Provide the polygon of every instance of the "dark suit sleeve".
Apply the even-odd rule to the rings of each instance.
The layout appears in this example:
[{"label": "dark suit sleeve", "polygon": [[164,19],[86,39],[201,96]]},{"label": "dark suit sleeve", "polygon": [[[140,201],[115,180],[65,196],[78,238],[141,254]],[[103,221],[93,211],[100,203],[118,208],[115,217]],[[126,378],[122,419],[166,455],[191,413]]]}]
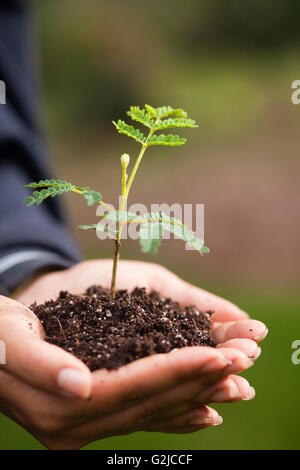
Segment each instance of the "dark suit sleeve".
[{"label": "dark suit sleeve", "polygon": [[67,230],[62,210],[56,198],[50,198],[41,206],[26,207],[22,201],[29,193],[24,184],[53,176],[48,164],[45,145],[39,127],[37,114],[36,81],[33,71],[30,41],[32,36],[30,20],[26,5],[22,1],[0,0],[0,79],[6,84],[6,104],[0,104],[0,293],[7,295],[39,269],[48,267],[63,268],[70,266],[81,258]]}]

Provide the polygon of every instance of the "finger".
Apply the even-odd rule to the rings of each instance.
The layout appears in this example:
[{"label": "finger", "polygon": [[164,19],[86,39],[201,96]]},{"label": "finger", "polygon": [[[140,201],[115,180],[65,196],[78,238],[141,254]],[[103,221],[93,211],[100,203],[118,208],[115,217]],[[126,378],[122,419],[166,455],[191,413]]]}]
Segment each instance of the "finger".
[{"label": "finger", "polygon": [[[151,376],[151,389],[146,390],[135,384],[133,389],[131,383],[129,390],[130,396],[126,398],[119,392],[126,386],[117,379],[116,371],[100,371],[92,373],[96,383],[90,401],[78,404],[75,413],[83,422],[91,418],[97,419],[119,410],[136,407],[134,412],[139,416],[146,415],[146,417],[150,416],[153,409],[162,415],[179,414],[176,410],[178,406],[184,406],[184,410],[191,408],[190,403],[187,408],[187,404],[191,399],[196,396],[204,389],[223,378],[227,367],[215,370],[213,360],[210,364],[211,372],[192,373],[192,378],[186,379],[176,385],[169,383],[168,386],[164,385],[165,389],[159,392],[159,388],[163,387],[159,383],[154,381],[154,375],[148,373],[149,377],[142,375],[139,379],[144,387]],[[253,364],[242,352],[232,348],[224,348],[224,355],[226,355],[227,364],[230,364],[231,370],[226,374],[239,372],[249,367]],[[74,414],[72,403],[66,403],[63,410],[67,415],[69,409]],[[203,348],[207,351],[213,348]],[[175,352],[171,353],[174,358]],[[198,350],[202,348],[193,348]],[[134,417],[133,421],[138,418]]]},{"label": "finger", "polygon": [[184,281],[169,271],[159,266],[158,266],[156,271],[152,274],[151,284],[153,288],[161,292],[162,295],[170,297],[175,300],[184,305],[194,305],[202,311],[213,311],[212,320],[221,322],[226,321],[233,321],[248,318],[248,314],[235,305],[231,302],[205,290],[192,285]]},{"label": "finger", "polygon": [[241,351],[250,359],[255,360],[259,357],[261,353],[261,349],[254,340],[246,339],[236,338],[238,339],[233,339],[217,345],[217,348],[233,348],[237,349]]},{"label": "finger", "polygon": [[250,385],[248,381],[243,377],[236,375],[232,375],[231,378],[236,384],[242,396],[242,400],[247,401],[251,400],[255,397],[256,393],[254,387]]},{"label": "finger", "polygon": [[[93,372],[93,390],[90,400],[79,404],[75,413],[83,422],[92,418],[96,420],[95,427],[95,432],[101,428],[104,419],[112,413],[117,413],[116,426],[122,410],[130,410],[128,414],[122,415],[124,422],[136,422],[132,415],[141,415],[149,413],[148,407],[144,410],[142,404],[146,401],[177,386],[192,379],[198,382],[195,393],[199,392],[199,385],[200,377],[214,373],[225,368],[231,362],[223,357],[222,353],[213,348],[205,347],[193,347],[181,349],[167,354],[161,354],[139,360],[115,370],[110,371],[102,370]],[[65,403],[65,413],[68,414],[69,410],[74,413],[72,403]],[[164,401],[160,400],[163,407]],[[153,406],[149,403],[149,409]],[[156,402],[152,405],[156,408]]]},{"label": "finger", "polygon": [[[232,363],[227,368],[208,374],[206,374],[198,379],[187,382],[155,396],[140,405],[140,412],[143,413],[147,407],[149,408],[148,415],[151,415],[151,409],[157,410],[157,415],[159,415],[159,420],[163,416],[170,416],[177,412],[177,407],[187,403],[189,407],[192,402],[194,408],[196,405],[208,403],[214,391],[214,387],[222,380],[224,375],[228,375],[225,371],[230,367],[232,373],[240,372],[252,366],[253,362],[246,357],[243,353],[237,350],[227,348],[228,355],[227,359]],[[228,391],[227,399],[231,399],[240,396],[239,390],[236,390],[235,394],[231,397],[231,390]],[[202,402],[198,400],[201,393],[205,393],[206,389],[209,392],[205,394],[206,400]],[[223,387],[228,389],[231,384],[226,384],[226,379]],[[233,382],[232,387],[236,389],[237,387]],[[155,418],[153,412],[151,418]],[[162,414],[158,412],[162,409]]]},{"label": "finger", "polygon": [[[219,415],[217,411],[212,408],[205,406],[200,406],[179,415],[166,420],[162,420],[161,422],[157,423],[153,423],[146,427],[146,430],[161,432],[172,432],[181,433],[183,429],[193,429],[193,427],[197,427],[198,430],[203,429],[210,426],[215,426],[221,424],[223,421],[222,417]],[[194,430],[190,431],[185,432],[194,432]]]},{"label": "finger", "polygon": [[[40,338],[44,338],[44,332],[43,328],[41,324],[34,313],[28,308],[22,304],[16,301],[4,296],[0,295],[0,320],[4,321],[7,319],[11,319],[15,324],[19,323],[28,331]],[[4,334],[4,327],[0,329],[0,333]]]},{"label": "finger", "polygon": [[238,376],[231,375],[222,380],[210,387],[206,389],[195,398],[195,403],[203,404],[214,403],[229,403],[247,399],[247,400],[251,399],[252,393],[252,388],[249,383],[245,378]]},{"label": "finger", "polygon": [[31,332],[29,328],[21,323],[16,315],[0,315],[0,322],[1,340],[4,341],[6,349],[6,364],[2,366],[4,370],[33,386],[51,393],[67,396],[85,398],[90,396],[92,384],[92,376],[90,371],[79,359],[60,348],[50,344],[41,339]]},{"label": "finger", "polygon": [[[207,375],[197,380],[196,379],[173,388],[173,389],[157,395],[151,399],[141,404],[139,409],[135,410],[141,415],[144,414],[149,417],[152,411],[152,420],[175,416],[183,413],[202,404],[211,403],[211,396],[214,391],[213,386],[218,384],[221,381],[228,376],[235,377],[232,374],[238,373],[250,367],[253,363],[245,354],[232,348],[224,348],[224,356],[227,352],[227,358],[232,363],[224,369]],[[230,390],[226,400],[232,398]],[[206,389],[212,387],[209,393],[205,393]],[[201,402],[201,392],[203,395]],[[154,410],[156,410],[156,415],[154,415]]]},{"label": "finger", "polygon": [[[201,377],[197,382],[196,378],[189,383],[180,384],[170,390],[159,393],[124,411],[123,419],[126,421],[131,421],[143,427],[146,423],[159,421],[163,417],[168,415],[167,412],[169,409],[169,415],[174,414],[174,410],[180,405],[191,401],[199,392],[203,387],[203,385],[207,380],[211,385],[212,377],[208,378]],[[220,379],[219,375],[225,373],[224,371],[229,367],[234,371],[241,371],[253,364],[242,352],[232,349],[226,348],[225,353],[229,352],[230,359],[232,363],[224,369],[216,371],[212,374],[217,382]]]},{"label": "finger", "polygon": [[[205,425],[190,425],[182,427],[174,427],[169,428],[164,426],[161,430],[160,428],[159,432],[162,432],[170,434],[191,434],[205,429],[212,426],[212,425],[207,424]],[[159,431],[158,430],[154,430],[154,432],[158,432]]]},{"label": "finger", "polygon": [[234,322],[229,322],[218,324],[218,323],[213,325],[213,331],[215,339],[218,344],[232,339],[239,338],[246,338],[251,339],[257,342],[261,341],[267,336],[268,330],[265,325],[261,322],[256,320],[252,320],[241,320]]},{"label": "finger", "polygon": [[137,431],[153,431],[179,433],[193,432],[212,425],[221,423],[222,419],[215,410],[207,407],[209,414],[214,418],[212,422],[201,424],[197,423],[193,424],[189,422],[192,418],[197,419],[200,413],[191,414],[190,419],[177,420],[179,425],[182,421],[182,425],[176,427],[171,420],[169,425],[167,419],[165,423],[164,420],[153,422],[149,419],[145,420],[136,419],[136,415],[132,409],[128,409],[93,421],[90,421],[79,426],[72,431],[72,439],[76,441],[86,443],[103,438],[108,436],[128,434]]},{"label": "finger", "polygon": [[231,362],[227,367],[221,370],[218,374],[220,379],[228,376],[232,374],[236,374],[242,372],[247,369],[253,366],[253,361],[247,357],[245,353],[235,348],[225,347],[221,347],[217,349],[225,356],[227,360]]},{"label": "finger", "polygon": [[91,405],[95,408],[108,412],[121,407],[125,408],[130,406],[156,394],[174,387],[179,384],[206,373],[221,370],[228,366],[230,361],[224,358],[222,352],[216,349],[207,347],[186,347],[167,354],[159,354],[138,360],[119,369],[111,371],[101,370],[93,373],[94,385]]},{"label": "finger", "polygon": [[[125,401],[126,408],[122,411],[118,410],[114,413],[100,416],[93,420],[83,423],[76,428],[74,438],[80,441],[88,442],[112,435],[117,434],[124,434],[138,430],[142,430],[147,429],[153,423],[157,423],[166,417],[178,416],[178,412],[174,415],[174,409],[178,411],[178,406],[182,404],[182,400],[186,399],[185,384],[178,385],[178,372],[177,370],[174,376],[169,371],[172,367],[172,362],[167,362],[163,370],[154,368],[148,369],[149,374],[144,375],[140,375],[140,379],[148,382],[152,377],[152,383],[151,390],[153,395],[155,389],[153,386],[156,380],[160,381],[162,376],[169,373],[171,379],[168,383],[168,387],[177,383],[178,387],[167,391],[165,390],[137,404],[131,406]],[[219,380],[226,375],[244,370],[254,364],[245,354],[240,351],[233,348],[220,348],[227,360],[227,367],[218,370],[212,369],[216,375],[220,375]],[[156,358],[164,357],[175,358],[181,369],[192,352],[192,359],[194,359],[198,351],[204,350],[211,351],[212,348],[206,348],[197,347],[193,348],[186,348],[167,354],[157,355]],[[129,369],[138,363],[143,372],[145,362],[151,360],[151,358],[145,358],[123,367],[119,369],[124,371],[125,375],[130,377]],[[181,371],[180,376],[180,380],[189,378],[197,372],[199,373],[198,367],[195,369],[189,369],[188,373]],[[102,388],[104,393],[103,400],[107,396],[108,390],[105,386],[105,382],[104,377],[100,380],[101,371],[92,375],[98,375],[99,384]],[[113,406],[106,400],[105,405],[106,412]],[[168,410],[173,411],[173,415],[167,416],[166,411]],[[101,394],[98,389],[98,395],[96,402]],[[137,398],[136,389],[133,398]],[[101,403],[99,403],[98,410],[101,410]],[[159,387],[161,387],[163,382],[159,382]],[[215,363],[212,361],[209,368]],[[149,393],[149,389],[147,389],[145,394]],[[124,386],[129,386],[125,381]],[[122,382],[118,385],[122,387]],[[132,388],[128,390],[132,393]],[[95,398],[93,394],[92,401]]]}]

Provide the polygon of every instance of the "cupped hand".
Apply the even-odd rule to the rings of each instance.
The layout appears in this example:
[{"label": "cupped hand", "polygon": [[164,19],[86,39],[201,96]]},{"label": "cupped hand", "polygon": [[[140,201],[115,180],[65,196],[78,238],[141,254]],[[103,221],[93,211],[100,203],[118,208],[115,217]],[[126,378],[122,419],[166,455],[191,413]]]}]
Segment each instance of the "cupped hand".
[{"label": "cupped hand", "polygon": [[[263,324],[247,319],[247,315],[231,303],[186,283],[158,265],[134,262],[121,262],[119,269],[119,287],[131,289],[137,285],[159,290],[163,296],[171,296],[184,304],[195,304],[201,310],[214,310],[215,334],[219,348],[197,347],[181,349],[168,354],[157,355],[139,360],[113,371],[100,370],[91,374],[81,361],[59,348],[43,341],[43,330],[32,312],[16,302],[5,298],[1,298],[0,324],[1,338],[7,345],[7,364],[0,369],[1,394],[0,401],[2,411],[20,423],[49,448],[79,448],[91,441],[106,437],[140,430],[174,432],[192,432],[221,422],[218,412],[204,405],[213,402],[230,402],[254,397],[254,391],[245,379],[234,374],[250,367],[260,351],[256,344],[268,332]],[[56,297],[60,290],[68,290],[73,293],[81,293],[92,284],[109,285],[111,261],[83,262],[68,270],[45,275],[36,281],[20,295],[18,300],[28,305],[35,301],[40,302]]]},{"label": "cupped hand", "polygon": [[[210,310],[214,311],[213,321],[234,321],[248,318],[248,314],[229,301],[224,299],[184,281],[170,271],[158,264],[136,261],[122,260],[118,262],[117,288],[131,290],[137,286],[145,287],[149,290],[154,289],[158,291],[165,297],[170,297],[184,305],[195,305],[200,309],[204,311]],[[56,298],[61,290],[68,290],[74,294],[81,294],[89,287],[96,284],[105,287],[110,287],[112,268],[112,259],[84,261],[67,270],[50,273],[41,276],[15,298],[29,307],[33,302],[42,303],[47,300]]]}]

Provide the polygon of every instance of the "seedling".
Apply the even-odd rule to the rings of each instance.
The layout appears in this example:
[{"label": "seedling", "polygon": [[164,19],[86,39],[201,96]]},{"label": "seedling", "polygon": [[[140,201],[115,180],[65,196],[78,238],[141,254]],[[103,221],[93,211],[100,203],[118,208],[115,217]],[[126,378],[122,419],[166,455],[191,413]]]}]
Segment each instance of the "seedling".
[{"label": "seedling", "polygon": [[163,231],[167,231],[177,236],[194,248],[201,254],[208,253],[209,249],[204,245],[204,241],[196,237],[195,233],[180,221],[161,212],[138,215],[125,210],[130,191],[136,174],[145,152],[148,148],[155,145],[172,146],[184,145],[187,139],[171,134],[156,133],[159,131],[171,128],[198,128],[194,120],[188,118],[187,113],[181,109],[173,109],[170,105],[156,108],[146,104],[144,109],[132,105],[127,113],[130,118],[148,128],[148,135],[146,136],[139,130],[121,120],[113,123],[119,133],[128,136],[140,144],[140,151],[128,178],[127,171],[130,159],[128,154],[122,154],[121,159],[122,172],[121,185],[121,197],[120,210],[116,211],[108,204],[102,200],[102,195],[88,187],[80,187],[63,180],[52,179],[33,182],[24,186],[35,189],[32,195],[23,199],[27,206],[35,204],[40,205],[45,199],[69,192],[77,193],[85,198],[89,207],[96,203],[102,205],[107,209],[107,213],[101,216],[101,219],[114,224],[114,229],[100,222],[92,225],[80,225],[79,228],[86,230],[95,229],[108,232],[114,242],[114,250],[111,286],[111,296],[115,299],[117,270],[120,253],[122,230],[125,224],[138,224],[139,239],[142,251],[156,253],[161,242]]}]

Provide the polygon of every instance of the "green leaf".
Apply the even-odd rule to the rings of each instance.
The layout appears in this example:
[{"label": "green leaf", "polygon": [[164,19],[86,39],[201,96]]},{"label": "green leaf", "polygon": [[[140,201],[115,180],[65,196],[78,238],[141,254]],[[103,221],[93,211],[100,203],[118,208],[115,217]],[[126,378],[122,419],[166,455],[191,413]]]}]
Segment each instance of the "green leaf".
[{"label": "green leaf", "polygon": [[50,180],[42,180],[38,182],[33,182],[28,185],[25,185],[25,187],[36,188],[44,188],[39,191],[34,191],[32,195],[24,199],[24,203],[28,206],[36,205],[40,205],[43,201],[49,197],[54,197],[54,196],[63,194],[72,190],[76,187],[69,182],[62,180],[56,180],[52,179]]},{"label": "green leaf", "polygon": [[24,186],[31,188],[42,188],[41,191],[34,191],[32,197],[25,198],[24,202],[29,206],[35,204],[40,205],[46,198],[50,197],[54,197],[65,193],[74,190],[82,194],[87,201],[87,204],[90,206],[96,203],[100,203],[102,199],[102,195],[98,192],[94,191],[87,187],[82,187],[76,186],[64,180],[56,179],[47,179],[37,182],[33,182]]},{"label": "green leaf", "polygon": [[119,133],[127,135],[143,145],[154,145],[177,146],[185,143],[186,139],[173,134],[166,135],[162,134],[158,135],[153,133],[159,130],[173,128],[193,128],[198,127],[195,121],[187,117],[187,113],[182,109],[178,108],[175,109],[170,106],[164,106],[156,108],[147,104],[142,110],[139,106],[131,106],[129,111],[127,113],[131,118],[131,119],[140,123],[149,128],[151,137],[146,138],[141,131],[121,120],[117,122],[112,121]]},{"label": "green leaf", "polygon": [[161,213],[161,215],[164,221],[163,225],[164,229],[172,233],[185,242],[190,246],[195,249],[201,254],[207,253],[207,247],[204,247],[204,240],[197,238],[196,234],[186,226],[182,222],[178,220]]},{"label": "green leaf", "polygon": [[167,135],[161,134],[157,135],[154,135],[147,139],[146,142],[147,145],[159,145],[172,146],[176,146],[185,144],[186,140],[185,138],[181,138],[177,135],[169,134]]},{"label": "green leaf", "polygon": [[77,226],[81,229],[86,230],[96,230],[97,228],[97,224],[86,225],[85,224]]},{"label": "green leaf", "polygon": [[164,129],[177,127],[180,128],[194,128],[198,127],[195,121],[191,119],[179,118],[168,118],[170,119],[160,120],[155,123],[153,127],[156,130],[160,130]]},{"label": "green leaf", "polygon": [[[101,216],[101,221],[98,225],[97,230],[100,230],[104,232],[108,232],[112,237],[116,236],[118,232],[118,224],[122,223],[126,223],[130,222],[139,218],[137,214],[124,211],[111,211]],[[105,221],[109,223],[105,226]]]},{"label": "green leaf", "polygon": [[160,119],[172,116],[182,118],[187,118],[187,113],[182,109],[175,109],[170,106],[161,106],[163,107],[155,108],[157,115]]},{"label": "green leaf", "polygon": [[77,226],[81,229],[86,230],[96,230],[97,232],[101,231],[102,232],[109,232],[115,236],[116,235],[116,231],[112,229],[108,226],[103,224],[100,222],[96,223],[98,224],[85,225],[81,225]]},{"label": "green leaf", "polygon": [[145,103],[145,108],[150,117],[156,119],[158,116],[158,114],[155,108],[150,105],[146,104]]},{"label": "green leaf", "polygon": [[154,121],[144,108],[142,110],[137,106],[131,106],[129,112],[128,110],[127,115],[131,117],[131,119],[141,123],[145,126],[151,129],[154,123]]},{"label": "green leaf", "polygon": [[41,180],[38,182],[32,182],[26,185],[23,187],[38,188],[53,186],[62,186],[69,185],[74,186],[70,183],[64,180],[56,179],[44,179],[46,180]]},{"label": "green leaf", "polygon": [[162,225],[158,223],[146,223],[141,225],[139,233],[139,239],[142,251],[143,252],[151,252],[152,254],[156,254],[161,243],[162,231],[163,233]]},{"label": "green leaf", "polygon": [[36,201],[35,200],[32,196],[28,196],[30,197],[26,197],[23,201],[27,206],[28,207],[33,205],[33,203],[34,205]]},{"label": "green leaf", "polygon": [[[159,247],[161,242],[163,232],[166,231],[172,233],[195,249],[199,251],[200,254],[208,253],[209,249],[205,247],[202,239],[197,238],[196,234],[181,222],[181,221],[169,216],[162,212],[148,213],[141,215],[130,212],[122,211],[113,211],[104,215],[104,219],[115,223],[135,223],[140,224],[139,235],[140,244],[143,252],[157,253]],[[109,228],[109,231],[116,233]]]},{"label": "green leaf", "polygon": [[[159,232],[155,232],[154,234],[157,238],[158,233],[161,237],[162,232],[165,230],[172,233],[192,247],[198,251],[201,255],[209,252],[208,248],[204,246],[204,243],[202,239],[197,238],[196,234],[181,222],[181,221],[167,215],[162,212],[155,213],[148,213],[143,215],[142,218],[145,222],[146,227],[148,224],[148,236],[152,234],[151,229],[152,231],[151,225],[156,224],[159,228]],[[145,241],[144,246],[149,246]],[[141,226],[141,230],[144,230],[142,224]]]},{"label": "green leaf", "polygon": [[96,203],[100,203],[102,199],[102,195],[98,192],[97,192],[93,190],[87,189],[83,191],[82,194],[85,198],[87,201],[88,206],[91,206]]},{"label": "green leaf", "polygon": [[111,221],[115,223],[120,222],[127,222],[142,218],[140,216],[134,213],[123,211],[111,211],[104,215],[106,220],[107,220]]},{"label": "green leaf", "polygon": [[118,120],[118,122],[113,121],[113,123],[119,133],[124,134],[132,138],[138,142],[142,144],[144,143],[145,139],[144,134],[138,129],[136,129],[132,126],[127,124],[123,121],[122,120]]}]

